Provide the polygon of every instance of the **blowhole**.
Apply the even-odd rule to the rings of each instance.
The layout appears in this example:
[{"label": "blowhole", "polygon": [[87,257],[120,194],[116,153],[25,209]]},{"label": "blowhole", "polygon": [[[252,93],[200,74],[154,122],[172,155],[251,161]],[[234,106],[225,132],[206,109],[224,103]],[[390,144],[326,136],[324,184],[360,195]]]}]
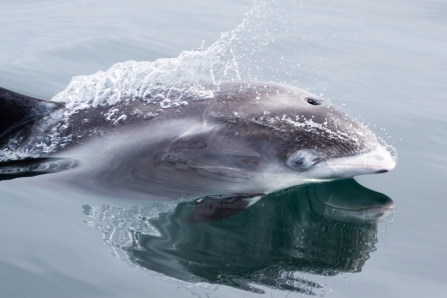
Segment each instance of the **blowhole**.
[{"label": "blowhole", "polygon": [[312,105],[321,105],[321,101],[318,100],[313,98],[306,98],[307,102]]}]

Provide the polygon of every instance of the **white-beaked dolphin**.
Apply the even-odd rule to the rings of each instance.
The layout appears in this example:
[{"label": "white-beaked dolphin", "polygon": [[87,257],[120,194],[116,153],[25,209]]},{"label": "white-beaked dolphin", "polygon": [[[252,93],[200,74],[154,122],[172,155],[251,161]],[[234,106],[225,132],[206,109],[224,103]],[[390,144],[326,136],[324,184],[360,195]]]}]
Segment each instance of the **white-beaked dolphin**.
[{"label": "white-beaked dolphin", "polygon": [[[101,188],[114,194],[131,191],[144,198],[150,194],[156,197],[197,197],[207,195],[222,195],[232,193],[258,195],[313,181],[329,180],[390,171],[396,166],[396,160],[389,151],[380,144],[374,133],[325,99],[300,89],[280,84],[260,82],[224,82],[215,90],[198,99],[191,93],[179,95],[182,99],[170,102],[166,93],[173,90],[152,92],[152,102],[136,96],[107,105],[99,103],[94,106],[73,106],[73,102],[58,102],[35,99],[4,89],[0,89],[0,158],[4,165],[19,164],[21,159],[40,158],[40,170],[59,168],[53,164],[60,161],[54,157],[72,158],[78,161],[79,166],[72,170],[71,179],[85,187]],[[39,167],[33,169],[38,172]]]}]

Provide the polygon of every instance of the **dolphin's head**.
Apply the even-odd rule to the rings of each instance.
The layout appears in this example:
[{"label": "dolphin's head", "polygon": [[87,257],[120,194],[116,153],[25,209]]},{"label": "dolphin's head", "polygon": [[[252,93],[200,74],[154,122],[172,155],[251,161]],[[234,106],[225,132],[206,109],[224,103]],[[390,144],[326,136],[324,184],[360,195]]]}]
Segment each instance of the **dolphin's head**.
[{"label": "dolphin's head", "polygon": [[297,103],[293,108],[279,109],[285,113],[298,116],[301,111],[301,118],[296,116],[294,120],[286,116],[284,120],[280,120],[283,127],[288,127],[289,132],[296,137],[287,153],[286,165],[306,177],[323,179],[346,178],[364,174],[384,173],[393,169],[397,161],[390,150],[382,146],[373,132],[325,99],[303,91],[294,96]]},{"label": "dolphin's head", "polygon": [[[276,155],[286,168],[295,172],[301,177],[312,179],[323,179],[346,178],[364,174],[383,173],[392,170],[396,164],[396,158],[383,146],[379,142],[374,133],[325,99],[300,89],[278,84],[266,83],[252,83],[238,88],[231,84],[231,92],[223,86],[226,96],[225,104],[213,109],[214,114],[234,122],[244,122],[246,127],[250,127],[246,133],[258,147],[264,147],[261,151]],[[253,133],[256,129],[262,133]]]}]

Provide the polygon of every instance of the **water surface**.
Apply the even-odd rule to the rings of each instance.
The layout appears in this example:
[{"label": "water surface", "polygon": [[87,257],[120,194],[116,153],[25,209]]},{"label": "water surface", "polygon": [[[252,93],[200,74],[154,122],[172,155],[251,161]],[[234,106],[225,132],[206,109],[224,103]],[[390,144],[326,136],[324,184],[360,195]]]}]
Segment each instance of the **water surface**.
[{"label": "water surface", "polygon": [[[302,187],[268,197],[246,210],[220,221],[191,224],[181,220],[197,208],[192,202],[149,203],[131,198],[108,197],[68,187],[57,179],[66,172],[18,178],[0,181],[0,236],[3,245],[0,251],[0,288],[6,297],[102,297],[193,296],[208,295],[216,297],[261,297],[256,293],[262,291],[276,298],[313,292],[319,295],[339,297],[420,296],[442,297],[447,294],[445,283],[446,249],[445,188],[447,110],[445,82],[447,78],[447,5],[441,1],[377,1],[371,4],[348,1],[290,3],[279,1],[262,3],[217,1],[111,2],[97,0],[72,3],[68,1],[26,1],[4,2],[0,6],[0,86],[29,95],[49,99],[66,88],[72,76],[90,74],[127,60],[147,61],[178,56],[181,51],[200,48],[203,39],[206,47],[220,38],[220,34],[237,28],[243,19],[248,20],[235,45],[241,78],[283,82],[323,95],[362,121],[398,149],[399,163],[391,173],[355,178],[362,186],[351,180]],[[396,214],[380,224],[374,220],[382,214],[337,213],[329,202],[331,197],[341,202],[382,198],[382,204],[393,200]],[[201,265],[198,255],[202,254],[209,263]],[[325,229],[330,230],[333,238],[326,238]],[[191,243],[199,243],[197,252]],[[352,190],[351,194],[342,193],[346,189]]]}]

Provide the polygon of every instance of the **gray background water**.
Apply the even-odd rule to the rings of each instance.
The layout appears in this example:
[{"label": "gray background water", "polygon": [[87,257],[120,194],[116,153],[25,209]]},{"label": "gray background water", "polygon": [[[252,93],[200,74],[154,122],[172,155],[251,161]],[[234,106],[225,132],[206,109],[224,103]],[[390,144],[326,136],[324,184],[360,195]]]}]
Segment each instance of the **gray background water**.
[{"label": "gray background water", "polygon": [[[397,219],[391,224],[380,226],[377,248],[360,273],[321,278],[327,297],[374,297],[383,296],[422,297],[446,297],[447,240],[446,197],[447,101],[447,3],[443,1],[378,1],[374,2],[344,1],[305,1],[293,4],[277,1],[264,4],[261,14],[249,16],[251,31],[241,33],[239,47],[241,77],[284,82],[324,95],[364,122],[397,148],[400,161],[392,173],[356,178],[362,185],[385,194],[395,200]],[[230,1],[94,1],[3,1],[0,5],[0,86],[30,95],[48,99],[65,88],[72,76],[93,73],[125,60],[150,61],[164,57],[176,57],[181,51],[200,47],[202,40],[208,45],[218,39],[221,33],[235,28],[241,21],[252,2]],[[125,202],[70,191],[51,182],[51,178],[39,179],[30,178],[0,182],[0,291],[3,297],[143,297],[152,296],[163,297],[192,296],[203,291],[218,297],[236,295],[248,297],[257,295],[222,286],[203,290],[199,285],[189,286],[131,267],[110,255],[110,248],[102,242],[101,233],[85,224],[81,206],[104,204],[131,207],[135,202]],[[288,292],[266,289],[274,297],[287,296]],[[269,42],[263,47],[258,47],[258,41]]]}]

